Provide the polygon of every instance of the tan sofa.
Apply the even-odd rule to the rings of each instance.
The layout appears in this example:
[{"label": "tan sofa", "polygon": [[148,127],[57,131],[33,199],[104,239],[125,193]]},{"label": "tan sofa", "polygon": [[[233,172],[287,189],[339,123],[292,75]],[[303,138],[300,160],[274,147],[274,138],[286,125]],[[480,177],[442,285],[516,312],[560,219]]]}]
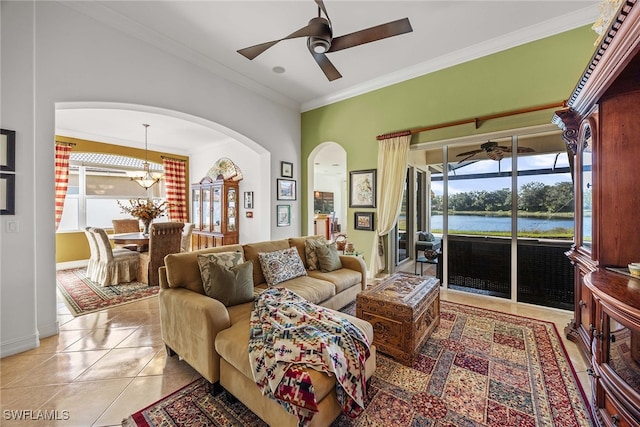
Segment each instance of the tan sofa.
[{"label": "tan sofa", "polygon": [[[160,290],[159,297],[162,337],[170,356],[176,353],[213,385],[218,383],[271,426],[297,426],[297,419],[279,406],[276,402],[261,394],[253,379],[248,358],[249,324],[253,302],[227,307],[220,302],[205,295],[196,255],[217,252],[242,251],[245,259],[253,262],[254,287],[256,294],[268,288],[258,258],[259,253],[296,247],[307,268],[304,242],[306,237],[279,240],[239,245],[231,245],[168,255],[165,259],[165,266],[160,268]],[[356,295],[366,286],[366,266],[361,258],[353,256],[340,256],[343,268],[332,272],[307,271],[308,275],[289,280],[278,285],[290,289],[311,302],[335,310],[340,309],[355,299]],[[339,414],[341,410],[335,396],[335,377],[310,370],[320,411],[313,419],[312,426],[329,425]],[[345,314],[340,314],[355,323],[373,342],[373,330],[370,323]],[[366,377],[370,378],[375,370],[375,346],[371,347],[371,355],[366,363]]]}]

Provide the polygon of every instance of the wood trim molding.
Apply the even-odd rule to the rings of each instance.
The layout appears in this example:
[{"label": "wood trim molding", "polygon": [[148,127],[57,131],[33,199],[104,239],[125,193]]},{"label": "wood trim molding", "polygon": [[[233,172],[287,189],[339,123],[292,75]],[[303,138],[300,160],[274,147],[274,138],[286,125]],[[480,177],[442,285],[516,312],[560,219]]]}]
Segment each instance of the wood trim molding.
[{"label": "wood trim molding", "polygon": [[608,31],[584,72],[568,101],[568,106],[575,110],[581,117],[586,117],[593,106],[640,50],[640,7],[636,7],[636,0],[626,0],[621,6]]}]

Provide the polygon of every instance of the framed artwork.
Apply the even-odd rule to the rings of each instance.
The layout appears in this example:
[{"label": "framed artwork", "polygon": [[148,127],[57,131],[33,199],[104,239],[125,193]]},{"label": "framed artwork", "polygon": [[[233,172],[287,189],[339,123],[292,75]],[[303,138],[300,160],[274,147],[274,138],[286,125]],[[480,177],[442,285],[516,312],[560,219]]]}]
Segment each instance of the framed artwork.
[{"label": "framed artwork", "polygon": [[293,163],[287,162],[285,161],[281,161],[281,176],[285,178],[293,178]]},{"label": "framed artwork", "polygon": [[350,198],[349,203],[350,207],[372,208],[376,208],[376,169],[369,169],[371,170],[350,171]]},{"label": "framed artwork", "polygon": [[0,129],[0,171],[15,172],[15,131],[3,129]]},{"label": "framed artwork", "polygon": [[244,208],[247,209],[254,209],[253,193],[254,192],[244,192]]},{"label": "framed artwork", "polygon": [[277,200],[296,200],[296,181],[287,179],[277,179]]},{"label": "framed artwork", "polygon": [[8,174],[0,173],[0,215],[15,215],[15,174]]},{"label": "framed artwork", "polygon": [[277,205],[277,227],[287,226],[291,226],[291,209],[290,205]]},{"label": "framed artwork", "polygon": [[357,230],[361,230],[372,231],[374,230],[373,226],[374,222],[374,212],[355,212],[354,217],[354,228]]}]

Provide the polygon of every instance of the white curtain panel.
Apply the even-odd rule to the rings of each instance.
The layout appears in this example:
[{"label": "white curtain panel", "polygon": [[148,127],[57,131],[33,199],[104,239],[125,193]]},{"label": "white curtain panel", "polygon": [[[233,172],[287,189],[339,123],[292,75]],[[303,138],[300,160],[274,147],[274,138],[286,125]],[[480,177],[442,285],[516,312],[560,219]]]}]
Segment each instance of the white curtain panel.
[{"label": "white curtain panel", "polygon": [[394,227],[399,217],[408,162],[408,157],[411,134],[380,140],[378,150],[378,181],[377,186],[378,214],[376,230],[373,241],[371,259],[369,267],[369,277],[373,278],[385,268],[385,256],[380,243],[383,236],[387,235]]}]

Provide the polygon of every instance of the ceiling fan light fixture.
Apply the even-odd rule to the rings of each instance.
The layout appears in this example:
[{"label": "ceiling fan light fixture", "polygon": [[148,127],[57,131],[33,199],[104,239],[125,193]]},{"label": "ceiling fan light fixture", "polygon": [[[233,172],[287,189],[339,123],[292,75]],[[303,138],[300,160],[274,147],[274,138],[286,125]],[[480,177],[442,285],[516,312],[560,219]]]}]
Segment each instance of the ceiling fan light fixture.
[{"label": "ceiling fan light fixture", "polygon": [[308,39],[308,45],[309,49],[316,53],[326,53],[329,49],[331,45],[329,38],[325,38],[321,36],[310,36]]}]

